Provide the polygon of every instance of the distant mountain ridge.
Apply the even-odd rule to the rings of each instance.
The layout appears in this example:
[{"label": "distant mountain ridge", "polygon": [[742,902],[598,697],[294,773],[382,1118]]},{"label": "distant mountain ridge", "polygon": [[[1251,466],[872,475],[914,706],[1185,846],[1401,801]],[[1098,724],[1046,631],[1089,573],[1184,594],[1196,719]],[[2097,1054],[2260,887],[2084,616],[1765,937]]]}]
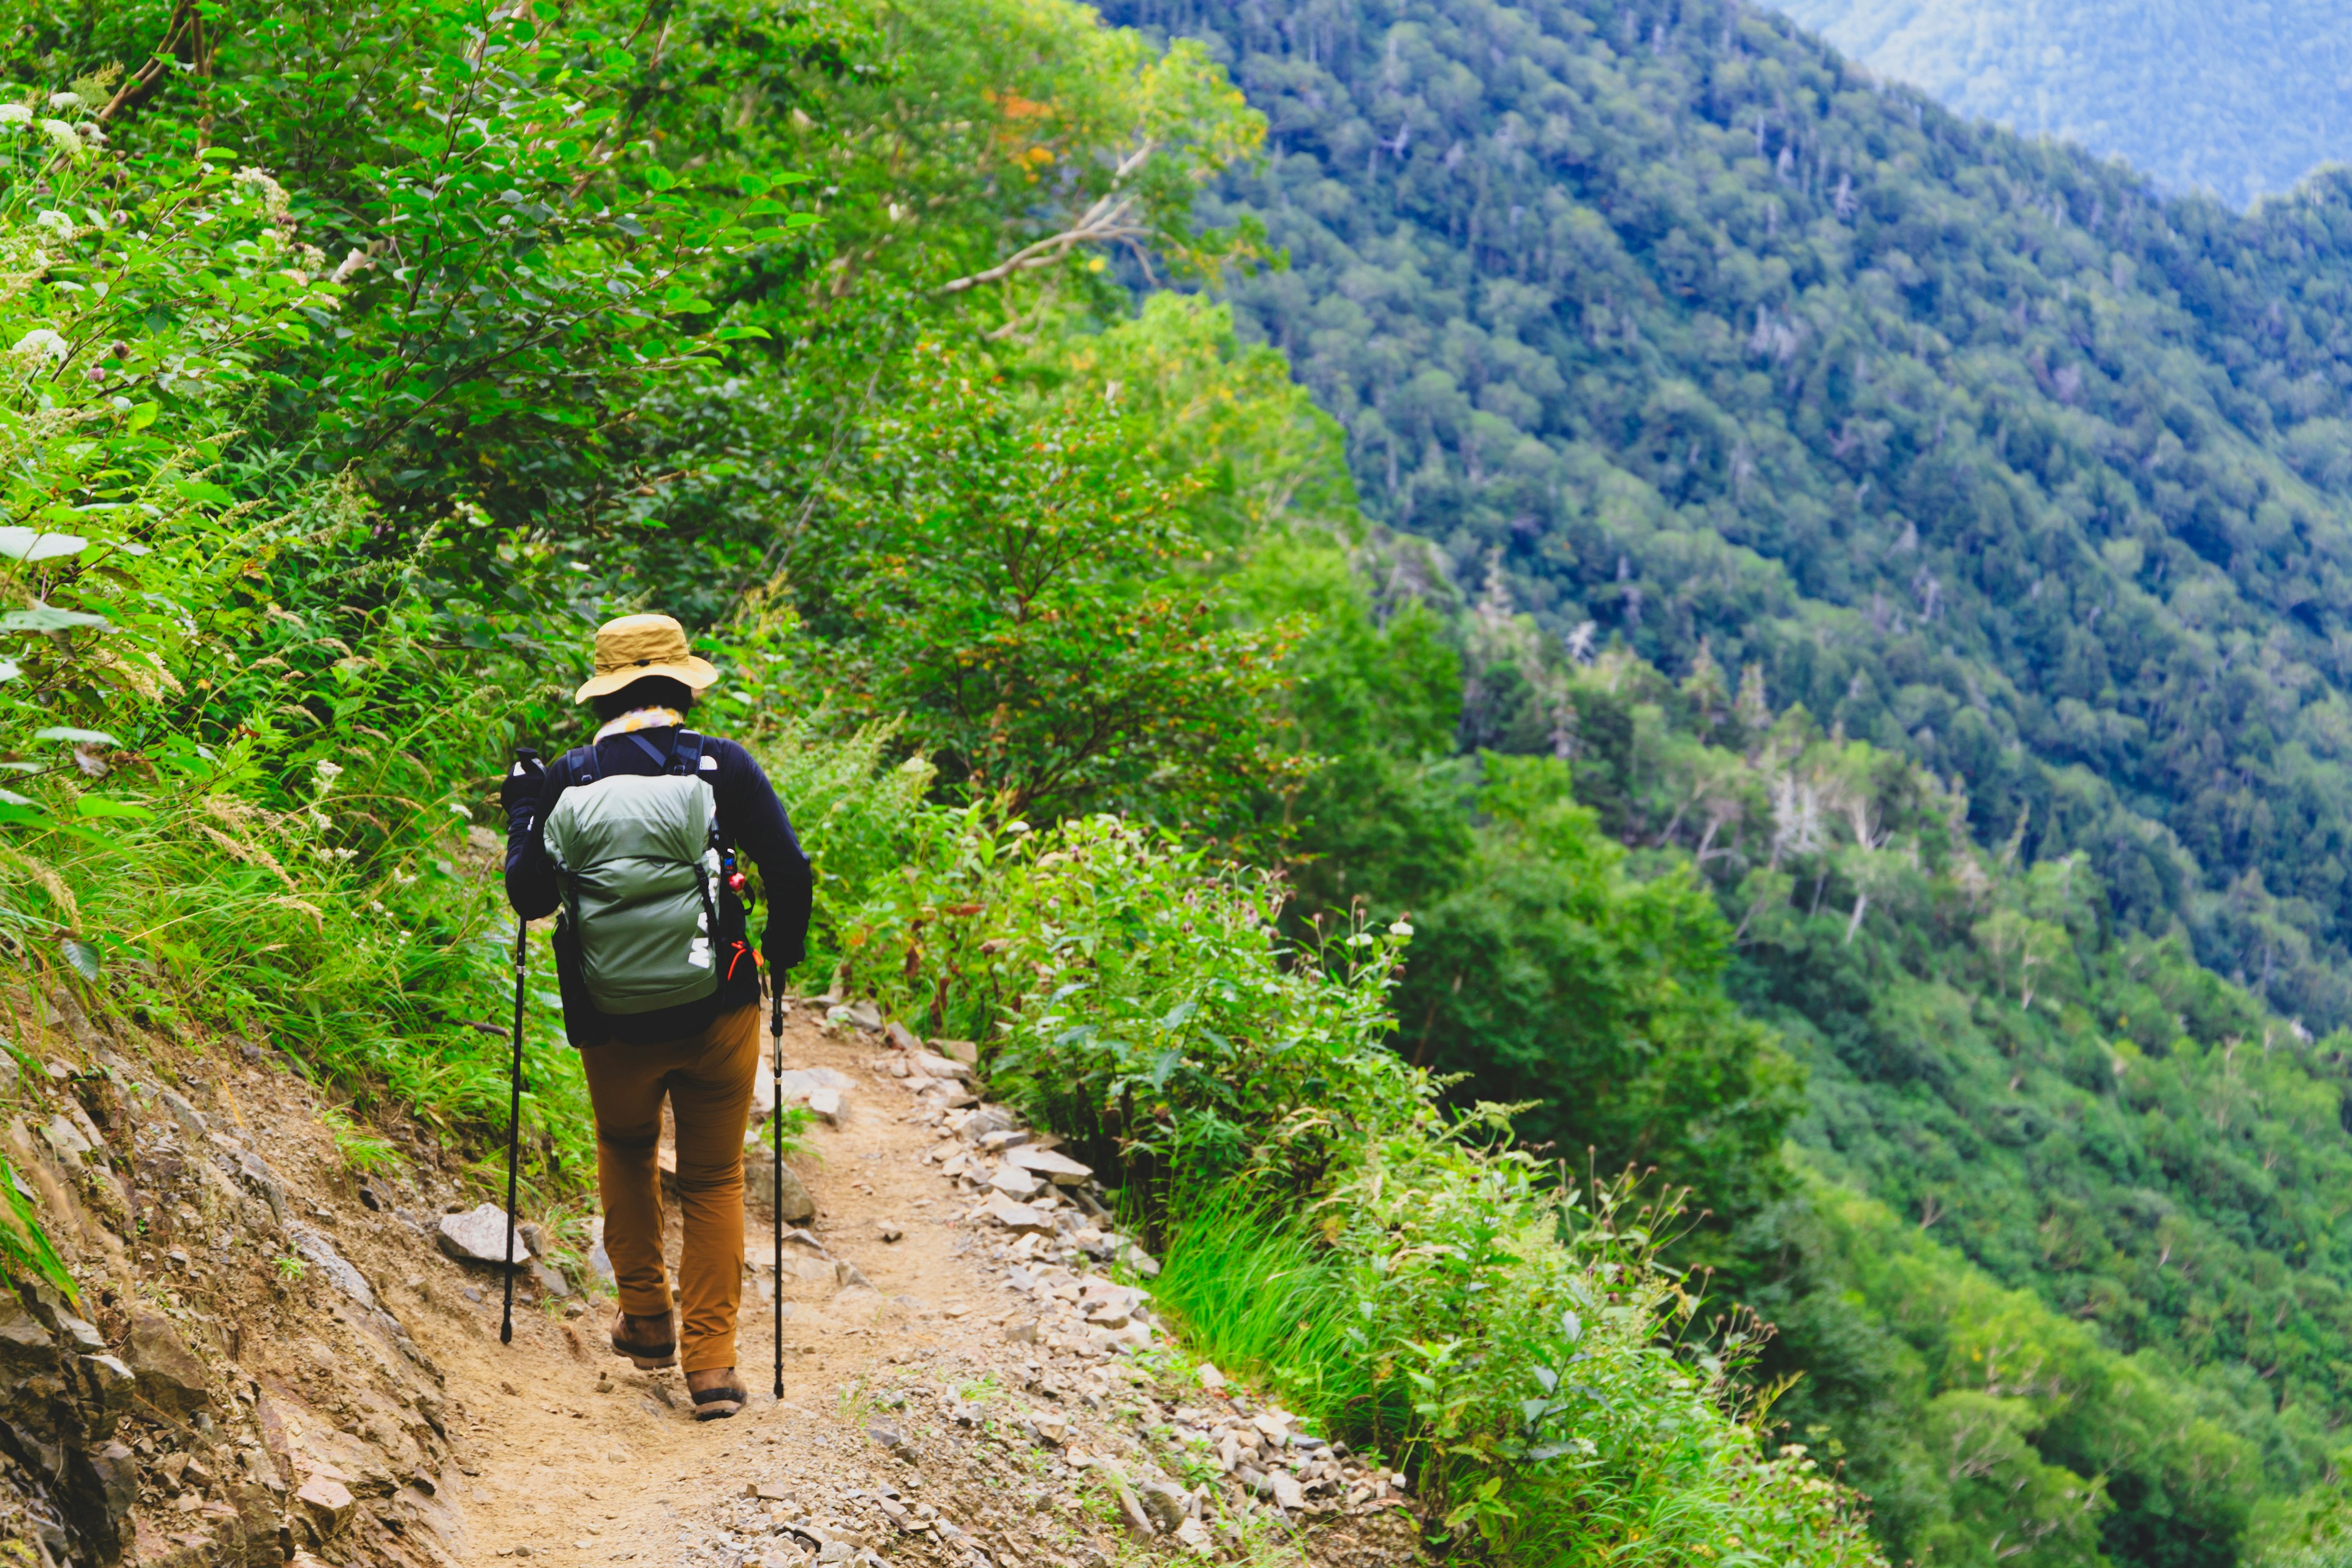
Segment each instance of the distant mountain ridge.
[{"label": "distant mountain ridge", "polygon": [[1290,264],[1233,287],[1242,323],[1278,345],[1341,424],[1368,510],[1438,542],[1465,590],[1493,590],[1563,637],[1584,623],[1679,673],[1706,643],[1726,668],[1758,663],[1769,695],[1964,782],[1978,837],[2041,858],[2083,849],[2123,919],[2153,931],[2185,923],[2203,961],[2323,1033],[2352,1011],[2352,176],[2325,176],[2252,216],[2156,198],[2133,170],[1963,121],[1912,90],[1857,69],[1785,18],[1737,4],[1457,0],[1118,0],[1112,20],[1203,37],[1271,121],[1267,163],[1222,189],[1224,215],[1261,217]]},{"label": "distant mountain ridge", "polygon": [[1954,111],[2010,125],[2021,132],[2069,138],[2103,156],[2122,156],[2172,193],[2202,189],[2240,208],[2262,195],[2284,192],[2322,163],[2352,162],[2352,34],[2342,8],[2315,0],[2279,0],[2256,7],[2194,0],[1777,0],[1778,7],[1877,73],[1921,87]]}]

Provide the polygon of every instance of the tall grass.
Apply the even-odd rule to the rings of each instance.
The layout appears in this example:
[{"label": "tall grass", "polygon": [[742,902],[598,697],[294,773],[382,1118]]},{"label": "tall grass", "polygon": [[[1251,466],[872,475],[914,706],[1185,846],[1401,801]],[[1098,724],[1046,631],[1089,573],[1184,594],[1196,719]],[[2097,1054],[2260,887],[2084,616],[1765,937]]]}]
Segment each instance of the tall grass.
[{"label": "tall grass", "polygon": [[1350,1330],[1357,1315],[1345,1274],[1323,1242],[1237,1183],[1199,1194],[1168,1226],[1153,1297],[1181,1319],[1186,1342],[1225,1371],[1240,1373],[1276,1391],[1291,1408],[1363,1445],[1400,1439],[1411,1429],[1411,1405],[1392,1387],[1385,1389]]}]

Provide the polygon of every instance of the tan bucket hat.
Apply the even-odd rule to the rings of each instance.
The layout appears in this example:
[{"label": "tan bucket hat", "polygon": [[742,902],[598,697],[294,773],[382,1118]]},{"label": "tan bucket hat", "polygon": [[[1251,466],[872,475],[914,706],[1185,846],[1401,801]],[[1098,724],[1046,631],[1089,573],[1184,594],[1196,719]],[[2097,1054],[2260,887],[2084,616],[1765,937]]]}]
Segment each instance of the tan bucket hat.
[{"label": "tan bucket hat", "polygon": [[669,616],[636,615],[614,619],[597,629],[594,646],[595,675],[575,691],[575,702],[583,702],[621,689],[639,679],[653,676],[669,677],[699,692],[716,681],[719,672],[713,665],[691,652],[681,625]]}]

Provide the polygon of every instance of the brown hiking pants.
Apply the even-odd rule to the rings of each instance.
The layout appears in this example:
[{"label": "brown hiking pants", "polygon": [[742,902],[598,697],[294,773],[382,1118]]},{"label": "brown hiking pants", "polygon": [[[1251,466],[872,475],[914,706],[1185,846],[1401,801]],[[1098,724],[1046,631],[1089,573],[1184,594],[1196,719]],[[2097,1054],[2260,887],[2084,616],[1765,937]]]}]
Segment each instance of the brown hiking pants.
[{"label": "brown hiking pants", "polygon": [[663,1256],[663,1211],[657,1158],[663,1098],[671,1101],[676,1125],[677,1180],[684,1226],[677,1295],[682,1299],[681,1367],[690,1373],[734,1366],[744,1247],[742,1149],[761,1048],[756,1005],[719,1016],[701,1035],[652,1047],[612,1042],[581,1052],[597,1123],[600,1185],[606,1222],[604,1246],[615,1273],[621,1310],[635,1316],[660,1317],[671,1311],[673,1298]]}]

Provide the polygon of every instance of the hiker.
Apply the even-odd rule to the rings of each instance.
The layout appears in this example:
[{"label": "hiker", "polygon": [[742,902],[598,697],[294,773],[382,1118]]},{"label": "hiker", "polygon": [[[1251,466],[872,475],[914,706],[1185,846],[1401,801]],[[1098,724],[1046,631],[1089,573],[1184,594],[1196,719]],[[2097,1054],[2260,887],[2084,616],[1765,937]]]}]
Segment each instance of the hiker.
[{"label": "hiker", "polygon": [[[595,674],[574,695],[603,721],[593,741],[543,767],[527,753],[500,786],[509,827],[506,883],[512,908],[526,920],[561,910],[554,940],[566,1036],[581,1057],[595,1114],[605,1248],[616,1276],[620,1309],[610,1333],[614,1352],[650,1370],[682,1363],[698,1420],[733,1415],[749,1396],[734,1367],[744,1244],[742,1147],[762,1046],[759,1015],[761,962],[776,986],[803,957],[813,885],[811,868],[762,769],[740,745],[688,730],[685,717],[719,671],[692,652],[676,619],[638,614],[608,622],[595,634]],[[656,1157],[665,1096],[676,1121],[676,1176],[685,1231],[677,1289],[683,1328],[673,1329],[673,1290],[663,1263],[663,1214]],[[759,867],[769,909],[759,959],[751,952],[737,850]]]}]

